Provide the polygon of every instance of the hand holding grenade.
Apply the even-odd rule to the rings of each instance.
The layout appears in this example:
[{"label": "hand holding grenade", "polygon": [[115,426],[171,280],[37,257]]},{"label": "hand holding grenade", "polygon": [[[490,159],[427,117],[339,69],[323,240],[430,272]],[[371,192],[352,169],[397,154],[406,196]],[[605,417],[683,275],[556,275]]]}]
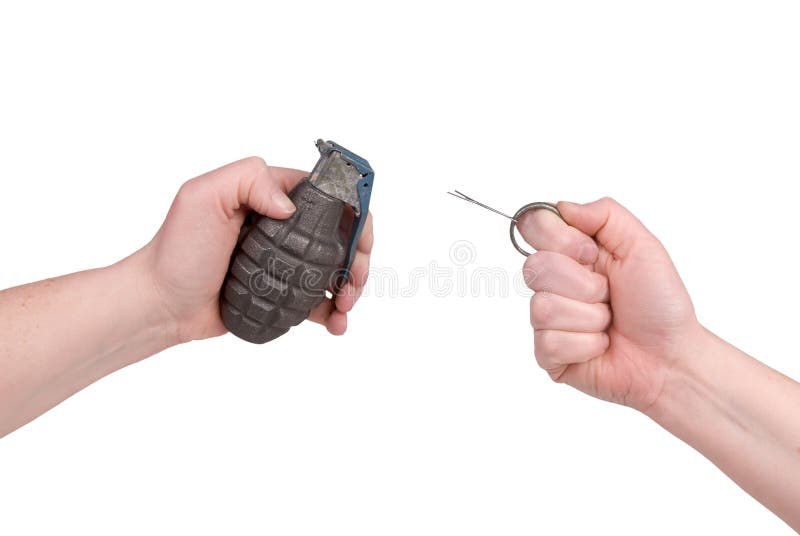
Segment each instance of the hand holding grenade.
[{"label": "hand holding grenade", "polygon": [[347,280],[358,242],[368,211],[374,173],[367,161],[333,142],[317,140],[320,157],[309,177],[302,180],[288,195],[297,208],[289,219],[278,220],[252,213],[243,226],[220,295],[221,317],[226,328],[236,336],[253,343],[265,343],[282,335],[307,318],[311,310],[323,301],[326,291],[338,292]]}]

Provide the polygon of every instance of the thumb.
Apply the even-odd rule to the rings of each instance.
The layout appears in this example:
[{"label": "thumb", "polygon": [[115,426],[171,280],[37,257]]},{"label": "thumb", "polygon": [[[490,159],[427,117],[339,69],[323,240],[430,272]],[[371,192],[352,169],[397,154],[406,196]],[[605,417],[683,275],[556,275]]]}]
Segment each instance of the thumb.
[{"label": "thumb", "polygon": [[586,234],[595,238],[598,243],[615,256],[623,258],[629,254],[633,245],[642,238],[653,238],[643,224],[628,210],[612,198],[607,197],[587,204],[580,204],[562,201],[557,204],[558,208],[567,223]]},{"label": "thumb", "polygon": [[288,217],[295,211],[295,207],[287,194],[301,178],[309,174],[300,171],[266,165],[262,159],[252,157],[233,164],[241,164],[242,170],[240,175],[235,176],[238,180],[237,188],[238,202],[249,207],[259,213],[274,218],[282,219]]},{"label": "thumb", "polygon": [[189,181],[194,185],[191,189],[198,192],[198,195],[209,197],[231,217],[244,206],[261,214],[274,218],[283,219],[289,217],[295,211],[295,207],[287,194],[308,173],[298,170],[269,166],[260,157],[250,157],[226,165]]}]

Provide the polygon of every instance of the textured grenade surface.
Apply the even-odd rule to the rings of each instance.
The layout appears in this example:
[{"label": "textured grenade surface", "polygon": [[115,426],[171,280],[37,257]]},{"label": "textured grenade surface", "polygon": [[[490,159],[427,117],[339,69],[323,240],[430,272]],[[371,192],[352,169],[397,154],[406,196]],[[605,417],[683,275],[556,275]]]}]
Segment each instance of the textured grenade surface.
[{"label": "textured grenade surface", "polygon": [[287,220],[276,220],[262,216],[247,221],[233,254],[220,299],[222,320],[228,330],[244,340],[255,343],[265,343],[280,336],[307,318],[311,310],[324,300],[326,290],[332,286],[344,263],[349,243],[340,228],[345,205],[342,201],[331,197],[303,179],[289,195],[298,210]]}]

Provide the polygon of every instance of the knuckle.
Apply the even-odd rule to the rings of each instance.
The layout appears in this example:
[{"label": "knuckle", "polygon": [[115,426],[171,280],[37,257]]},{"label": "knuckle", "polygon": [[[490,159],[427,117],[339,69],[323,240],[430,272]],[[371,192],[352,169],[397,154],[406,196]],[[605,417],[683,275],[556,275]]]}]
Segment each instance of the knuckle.
[{"label": "knuckle", "polygon": [[602,329],[606,329],[610,324],[612,320],[612,314],[610,306],[604,303],[600,304],[601,308],[601,315],[602,321],[601,323]]},{"label": "knuckle", "polygon": [[548,251],[536,251],[538,252],[531,253],[525,261],[524,268],[529,271],[540,275],[546,271],[548,267],[552,264],[554,255]]},{"label": "knuckle", "polygon": [[541,252],[534,252],[525,259],[524,263],[525,267],[529,268],[534,269],[542,262],[543,256]]},{"label": "knuckle", "polygon": [[546,252],[537,252],[529,255],[523,266],[523,274],[525,283],[528,287],[533,288],[536,281],[541,279],[542,275],[545,271],[544,266],[546,263]]},{"label": "knuckle", "polygon": [[368,232],[362,232],[360,239],[362,243],[362,248],[365,252],[370,253],[374,245],[374,234],[371,228],[366,230]]},{"label": "knuckle", "polygon": [[587,295],[591,297],[590,299],[595,302],[599,302],[605,293],[605,279],[601,276],[599,274],[591,273],[589,278],[587,278]]},{"label": "knuckle", "polygon": [[531,306],[530,315],[531,325],[535,328],[543,328],[551,322],[553,315],[552,295],[544,292],[537,292],[531,299]]},{"label": "knuckle", "polygon": [[368,265],[364,266],[360,266],[355,270],[351,270],[352,284],[358,288],[366,286],[369,276],[369,266]]},{"label": "knuckle", "polygon": [[591,342],[587,344],[587,355],[591,355],[591,357],[596,357],[603,353],[607,348],[608,344],[608,340],[607,335],[603,332],[599,332],[592,335]]},{"label": "knuckle", "polygon": [[251,156],[243,159],[243,163],[253,169],[261,171],[269,168],[266,162],[262,157],[256,156]]},{"label": "knuckle", "polygon": [[575,242],[574,237],[569,231],[569,228],[565,228],[565,229],[557,233],[554,238],[556,246],[559,251],[567,251],[573,244]]},{"label": "knuckle", "polygon": [[620,211],[626,211],[625,207],[618,201],[615,198],[608,196],[602,198],[599,202],[603,207],[609,214],[616,213]]},{"label": "knuckle", "polygon": [[564,371],[563,367],[558,367],[558,369],[551,369],[547,370],[549,376],[551,380],[555,383],[564,383],[563,376]]},{"label": "knuckle", "polygon": [[538,346],[535,346],[534,351],[534,355],[537,363],[539,367],[545,370],[551,367],[550,363],[549,358]]},{"label": "knuckle", "polygon": [[598,350],[597,355],[601,354],[606,351],[609,347],[610,343],[610,339],[607,333],[601,331],[599,334],[598,346]]},{"label": "knuckle", "polygon": [[536,357],[551,362],[557,350],[557,342],[553,332],[546,330],[540,330],[535,333],[534,342]]},{"label": "knuckle", "polygon": [[601,277],[593,274],[590,280],[590,294],[594,300],[598,300],[602,293],[603,287],[603,281]]},{"label": "knuckle", "polygon": [[200,182],[199,178],[193,178],[183,183],[180,187],[177,196],[178,200],[183,200],[192,198],[196,196],[200,188]]}]

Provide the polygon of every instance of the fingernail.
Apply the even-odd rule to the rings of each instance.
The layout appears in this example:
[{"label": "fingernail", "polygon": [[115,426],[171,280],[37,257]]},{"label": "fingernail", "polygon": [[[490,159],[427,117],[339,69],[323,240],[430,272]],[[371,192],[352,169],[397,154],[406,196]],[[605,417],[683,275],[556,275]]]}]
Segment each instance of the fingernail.
[{"label": "fingernail", "polygon": [[581,247],[579,251],[578,261],[583,264],[588,264],[592,263],[596,260],[598,253],[598,249],[595,243],[584,243]]},{"label": "fingernail", "polygon": [[285,212],[289,213],[293,213],[296,209],[295,205],[292,202],[282,191],[277,191],[272,194],[272,200],[279,208]]}]

